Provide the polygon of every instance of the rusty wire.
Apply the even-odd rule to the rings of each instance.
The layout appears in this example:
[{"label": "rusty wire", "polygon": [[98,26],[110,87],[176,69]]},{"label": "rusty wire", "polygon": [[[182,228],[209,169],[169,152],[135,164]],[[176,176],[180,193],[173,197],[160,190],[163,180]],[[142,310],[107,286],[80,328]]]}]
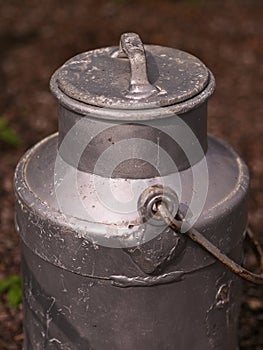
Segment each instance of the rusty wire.
[{"label": "rusty wire", "polygon": [[[250,227],[247,231],[247,235],[251,242],[259,258],[260,274],[254,273],[250,271],[243,267],[239,264],[234,261],[225,254],[205,237],[195,228],[191,227],[187,232],[181,233],[186,235],[204,249],[225,266],[234,273],[244,279],[248,281],[259,285],[263,285],[263,251],[259,243],[255,238],[253,232]],[[179,219],[174,218],[163,201],[158,204],[157,209],[165,222],[169,225],[170,228],[177,232],[180,232],[183,223],[183,219],[181,215],[179,215]]]}]

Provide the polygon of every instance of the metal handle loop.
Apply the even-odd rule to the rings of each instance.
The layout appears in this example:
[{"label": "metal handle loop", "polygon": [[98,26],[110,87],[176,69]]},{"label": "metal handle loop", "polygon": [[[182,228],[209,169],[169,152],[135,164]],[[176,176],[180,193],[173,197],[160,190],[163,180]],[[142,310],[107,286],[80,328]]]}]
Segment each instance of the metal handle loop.
[{"label": "metal handle loop", "polygon": [[147,75],[146,56],[143,44],[138,34],[134,33],[124,33],[121,37],[120,42],[120,46],[119,51],[117,57],[122,58],[128,58],[130,62],[131,72],[130,88],[129,93],[125,96],[132,99],[140,99],[147,98],[158,92],[158,89],[149,83]]},{"label": "metal handle loop", "polygon": [[[214,245],[202,235],[199,231],[192,227],[185,234],[209,253],[235,274],[248,281],[256,284],[263,285],[263,251],[259,244],[255,239],[251,230],[248,228],[247,234],[253,244],[258,256],[259,256],[261,273],[259,274],[254,273],[246,269],[234,261],[223,253]],[[159,202],[158,209],[164,221],[176,232],[180,231],[182,224],[182,216],[179,221],[172,216],[164,202]]]}]

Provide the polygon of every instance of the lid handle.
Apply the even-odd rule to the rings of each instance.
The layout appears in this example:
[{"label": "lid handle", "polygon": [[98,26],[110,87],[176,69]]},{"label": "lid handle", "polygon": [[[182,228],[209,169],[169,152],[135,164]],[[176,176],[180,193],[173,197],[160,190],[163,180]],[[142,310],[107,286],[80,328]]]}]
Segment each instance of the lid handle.
[{"label": "lid handle", "polygon": [[121,35],[119,51],[117,55],[118,58],[128,58],[130,62],[131,74],[130,86],[129,91],[126,97],[133,99],[142,99],[147,98],[158,92],[158,89],[149,83],[147,75],[146,56],[143,44],[138,34],[134,33],[125,33]]}]

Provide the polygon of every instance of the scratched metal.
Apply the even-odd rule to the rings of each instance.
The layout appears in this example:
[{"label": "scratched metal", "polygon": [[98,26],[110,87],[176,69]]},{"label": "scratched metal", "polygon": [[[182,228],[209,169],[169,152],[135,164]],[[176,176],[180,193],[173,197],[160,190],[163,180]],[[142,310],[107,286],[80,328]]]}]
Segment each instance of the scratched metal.
[{"label": "scratched metal", "polygon": [[[238,262],[242,260],[242,244],[247,224],[247,198],[249,177],[246,166],[240,157],[225,143],[207,134],[206,122],[207,112],[206,104],[215,87],[213,76],[207,68],[191,55],[176,50],[146,45],[146,61],[149,83],[160,90],[167,90],[167,95],[154,94],[140,101],[141,105],[131,102],[127,111],[127,97],[131,91],[130,79],[132,68],[129,63],[132,53],[120,47],[102,49],[83,54],[84,66],[73,60],[72,68],[69,63],[52,76],[51,89],[59,103],[59,133],[46,138],[26,153],[19,163],[15,174],[16,224],[21,240],[23,283],[24,337],[24,350],[105,350],[175,350],[237,350],[237,323],[241,289],[239,280],[193,242],[185,240],[164,226],[163,233],[148,242],[143,240],[154,235],[156,228],[144,220],[140,211],[136,209],[130,214],[113,212],[110,207],[101,205],[93,185],[94,178],[101,187],[107,184],[114,187],[118,196],[128,196],[130,188],[134,188],[137,200],[145,189],[163,182],[178,195],[180,211],[184,212],[190,204],[193,190],[192,170],[200,165],[200,157],[189,166],[174,142],[163,143],[179,167],[175,173],[168,167],[161,178],[153,168],[162,161],[159,156],[153,155],[153,167],[148,169],[129,162],[111,178],[107,178],[107,169],[101,168],[95,175],[92,170],[99,154],[124,136],[124,130],[130,138],[138,136],[158,144],[157,134],[142,127],[139,122],[146,120],[160,120],[170,128],[175,126],[174,113],[179,113],[196,136],[205,154],[209,173],[208,193],[205,205],[195,227],[214,244]],[[79,166],[76,162],[78,142],[83,142],[88,132],[95,130],[97,125],[115,123],[120,119],[128,124],[96,139],[84,153]],[[68,165],[67,171],[59,180],[71,179],[71,169],[76,170],[79,187],[77,192],[70,184],[61,192],[63,211],[55,192],[54,176],[55,164],[58,159]],[[59,148],[68,132],[81,119],[87,124],[66,146],[62,154]],[[96,70],[106,59],[115,76]],[[76,209],[79,198],[85,209],[84,213]],[[87,213],[92,214],[93,220],[84,220]],[[84,80],[98,74],[98,86],[95,79]],[[120,57],[122,49],[129,59]],[[81,67],[85,69],[85,75],[79,76]],[[102,82],[107,87],[102,94]],[[153,108],[164,104],[172,106]],[[97,244],[103,238],[104,245]],[[116,157],[120,156],[116,147]]]},{"label": "scratched metal", "polygon": [[132,108],[139,109],[147,107],[165,106],[181,102],[198,94],[205,88],[209,79],[209,73],[205,66],[198,59],[187,53],[178,50],[151,45],[153,46],[146,46],[147,56],[147,64],[149,80],[158,88],[159,92],[141,102],[127,97],[124,92],[129,90],[129,78],[130,72],[128,59],[120,59],[112,54],[119,49],[115,47],[111,48],[100,49],[81,54],[67,61],[57,73],[57,83],[59,88],[68,96],[76,100],[95,106],[122,109]]}]

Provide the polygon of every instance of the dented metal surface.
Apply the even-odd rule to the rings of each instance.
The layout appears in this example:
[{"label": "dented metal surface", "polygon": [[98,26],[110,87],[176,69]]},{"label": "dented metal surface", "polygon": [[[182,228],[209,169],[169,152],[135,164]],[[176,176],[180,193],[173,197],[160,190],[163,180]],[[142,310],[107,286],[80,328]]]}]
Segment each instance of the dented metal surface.
[{"label": "dented metal surface", "polygon": [[[133,65],[132,58],[139,48],[140,59],[144,60],[143,48],[137,38],[128,34],[120,48],[116,47],[96,50],[76,56],[56,72],[51,79],[51,89],[59,103],[59,133],[47,138],[26,153],[17,166],[15,177],[16,217],[17,229],[21,239],[24,300],[24,350],[52,349],[91,350],[113,349],[166,350],[172,349],[185,350],[237,350],[237,322],[241,289],[239,280],[196,244],[172,230],[162,221],[156,223],[146,219],[147,213],[137,206],[144,192],[157,186],[169,189],[174,202],[179,197],[175,207],[190,218],[193,192],[198,195],[194,207],[201,207],[193,226],[220,249],[238,262],[242,261],[242,244],[247,224],[248,171],[242,159],[227,145],[216,138],[207,135],[207,100],[214,90],[214,79],[209,70],[196,58],[178,50],[146,45],[146,65],[149,82],[159,90],[146,98],[134,99],[130,96]],[[113,210],[114,199],[109,194],[108,187],[125,208],[125,199],[131,198],[131,206],[125,211]],[[204,180],[208,183],[204,206],[200,206],[202,195],[198,190]],[[208,178],[200,176],[196,184],[193,174],[200,174],[205,161],[207,165]],[[182,123],[192,132],[193,140],[182,134]],[[98,160],[109,148],[112,152],[99,167]],[[119,160],[121,164],[111,173],[110,165]],[[191,154],[191,160],[186,156],[179,139]],[[118,142],[133,140],[129,145],[118,147]],[[128,58],[123,58],[123,44]],[[106,61],[107,75],[102,69]],[[175,167],[165,160],[170,158]],[[135,73],[137,85],[141,83]]]},{"label": "dented metal surface", "polygon": [[206,312],[206,319],[207,333],[209,337],[209,341],[213,349],[218,349],[225,348],[225,343],[224,334],[221,326],[222,322],[227,324],[227,330],[229,334],[232,334],[232,339],[228,345],[230,349],[237,349],[236,341],[234,337],[238,338],[237,337],[237,329],[236,324],[238,323],[239,311],[239,307],[238,303],[233,303],[233,299],[234,301],[240,293],[241,283],[238,277],[231,274],[231,273],[224,271],[221,276],[220,274],[216,280],[215,289],[215,296],[214,300],[212,304]]}]

